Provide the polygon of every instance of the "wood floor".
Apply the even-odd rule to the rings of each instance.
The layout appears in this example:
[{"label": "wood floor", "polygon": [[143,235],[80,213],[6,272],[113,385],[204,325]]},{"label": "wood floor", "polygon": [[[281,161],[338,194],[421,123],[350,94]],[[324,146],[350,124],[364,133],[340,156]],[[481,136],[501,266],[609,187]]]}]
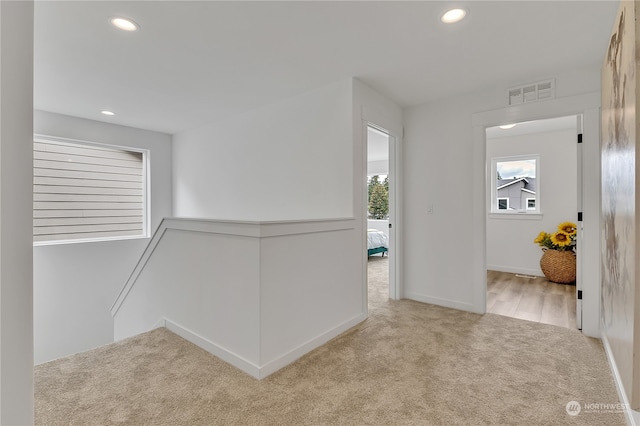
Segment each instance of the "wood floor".
[{"label": "wood floor", "polygon": [[576,309],[575,286],[555,283],[549,281],[543,277],[527,278],[519,277],[511,273],[492,271],[487,271],[487,312],[500,315],[576,329]]}]

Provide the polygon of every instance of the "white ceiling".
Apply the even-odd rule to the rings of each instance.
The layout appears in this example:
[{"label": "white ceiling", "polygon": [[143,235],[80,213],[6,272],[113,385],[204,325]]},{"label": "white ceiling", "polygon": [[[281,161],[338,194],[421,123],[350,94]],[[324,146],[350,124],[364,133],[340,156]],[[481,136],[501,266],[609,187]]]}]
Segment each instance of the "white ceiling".
[{"label": "white ceiling", "polygon": [[[600,67],[618,6],[618,1],[459,1],[470,11],[465,21],[447,26],[439,21],[440,14],[454,2],[366,2],[283,2],[89,1],[37,1],[35,9],[35,47],[34,104],[39,109],[170,133],[174,133],[235,115],[347,77],[357,77],[403,107],[419,104],[457,94],[526,83],[552,77],[560,71],[584,67]],[[142,26],[139,32],[125,33],[110,26],[107,19],[115,15],[130,17]],[[98,111],[112,109],[118,115],[105,118]]]}]

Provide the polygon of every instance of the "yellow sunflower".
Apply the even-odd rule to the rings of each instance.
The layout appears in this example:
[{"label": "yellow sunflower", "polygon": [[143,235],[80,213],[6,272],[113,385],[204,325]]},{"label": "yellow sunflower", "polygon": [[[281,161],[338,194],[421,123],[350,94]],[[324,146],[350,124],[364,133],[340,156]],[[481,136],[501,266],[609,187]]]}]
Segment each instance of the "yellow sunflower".
[{"label": "yellow sunflower", "polygon": [[570,245],[572,241],[570,235],[567,233],[563,231],[558,231],[550,236],[552,243],[560,247],[564,247]]},{"label": "yellow sunflower", "polygon": [[538,236],[534,239],[534,243],[536,244],[540,244],[547,236],[547,233],[543,231],[538,234]]},{"label": "yellow sunflower", "polygon": [[575,223],[569,222],[564,222],[559,225],[558,226],[558,230],[566,233],[569,235],[575,235],[577,232],[577,226]]}]

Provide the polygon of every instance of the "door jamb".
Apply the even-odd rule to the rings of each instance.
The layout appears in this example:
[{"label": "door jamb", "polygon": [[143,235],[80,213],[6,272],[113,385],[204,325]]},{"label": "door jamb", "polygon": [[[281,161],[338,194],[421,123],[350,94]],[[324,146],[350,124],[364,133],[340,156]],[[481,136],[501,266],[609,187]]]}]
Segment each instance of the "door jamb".
[{"label": "door jamb", "polygon": [[473,287],[474,312],[486,313],[486,180],[487,176],[486,159],[486,128],[509,123],[572,115],[582,115],[584,128],[583,140],[584,170],[593,170],[588,174],[583,174],[583,192],[584,238],[586,242],[584,245],[583,264],[589,271],[583,271],[583,334],[594,337],[600,337],[600,186],[600,92],[586,94],[551,100],[537,103],[525,104],[473,114],[472,118],[473,134],[473,209],[472,220],[473,232],[472,236],[473,260],[472,264],[474,280]]},{"label": "door jamb", "polygon": [[[398,260],[397,248],[399,235],[397,222],[398,214],[398,201],[397,160],[397,137],[390,131],[372,122],[364,121],[365,143],[364,155],[366,160],[368,152],[368,128],[372,127],[388,135],[388,166],[389,188],[389,221],[390,227],[388,231],[389,235],[389,248],[388,252],[389,264],[388,276],[389,278],[389,298],[397,301],[400,297],[398,273],[399,269],[397,264]],[[365,203],[365,216],[364,220],[366,224],[368,219],[366,211],[368,200]],[[364,172],[365,182],[368,175],[368,171],[366,167]],[[365,198],[367,195],[369,191],[365,191]]]}]

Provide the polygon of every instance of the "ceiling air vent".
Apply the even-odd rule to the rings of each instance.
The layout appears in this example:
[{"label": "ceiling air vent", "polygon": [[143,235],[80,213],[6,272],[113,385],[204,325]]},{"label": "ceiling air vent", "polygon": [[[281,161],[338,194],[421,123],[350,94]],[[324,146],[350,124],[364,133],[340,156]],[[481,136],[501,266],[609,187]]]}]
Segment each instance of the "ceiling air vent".
[{"label": "ceiling air vent", "polygon": [[534,83],[508,89],[508,105],[515,105],[552,99],[555,99],[555,79]]}]

